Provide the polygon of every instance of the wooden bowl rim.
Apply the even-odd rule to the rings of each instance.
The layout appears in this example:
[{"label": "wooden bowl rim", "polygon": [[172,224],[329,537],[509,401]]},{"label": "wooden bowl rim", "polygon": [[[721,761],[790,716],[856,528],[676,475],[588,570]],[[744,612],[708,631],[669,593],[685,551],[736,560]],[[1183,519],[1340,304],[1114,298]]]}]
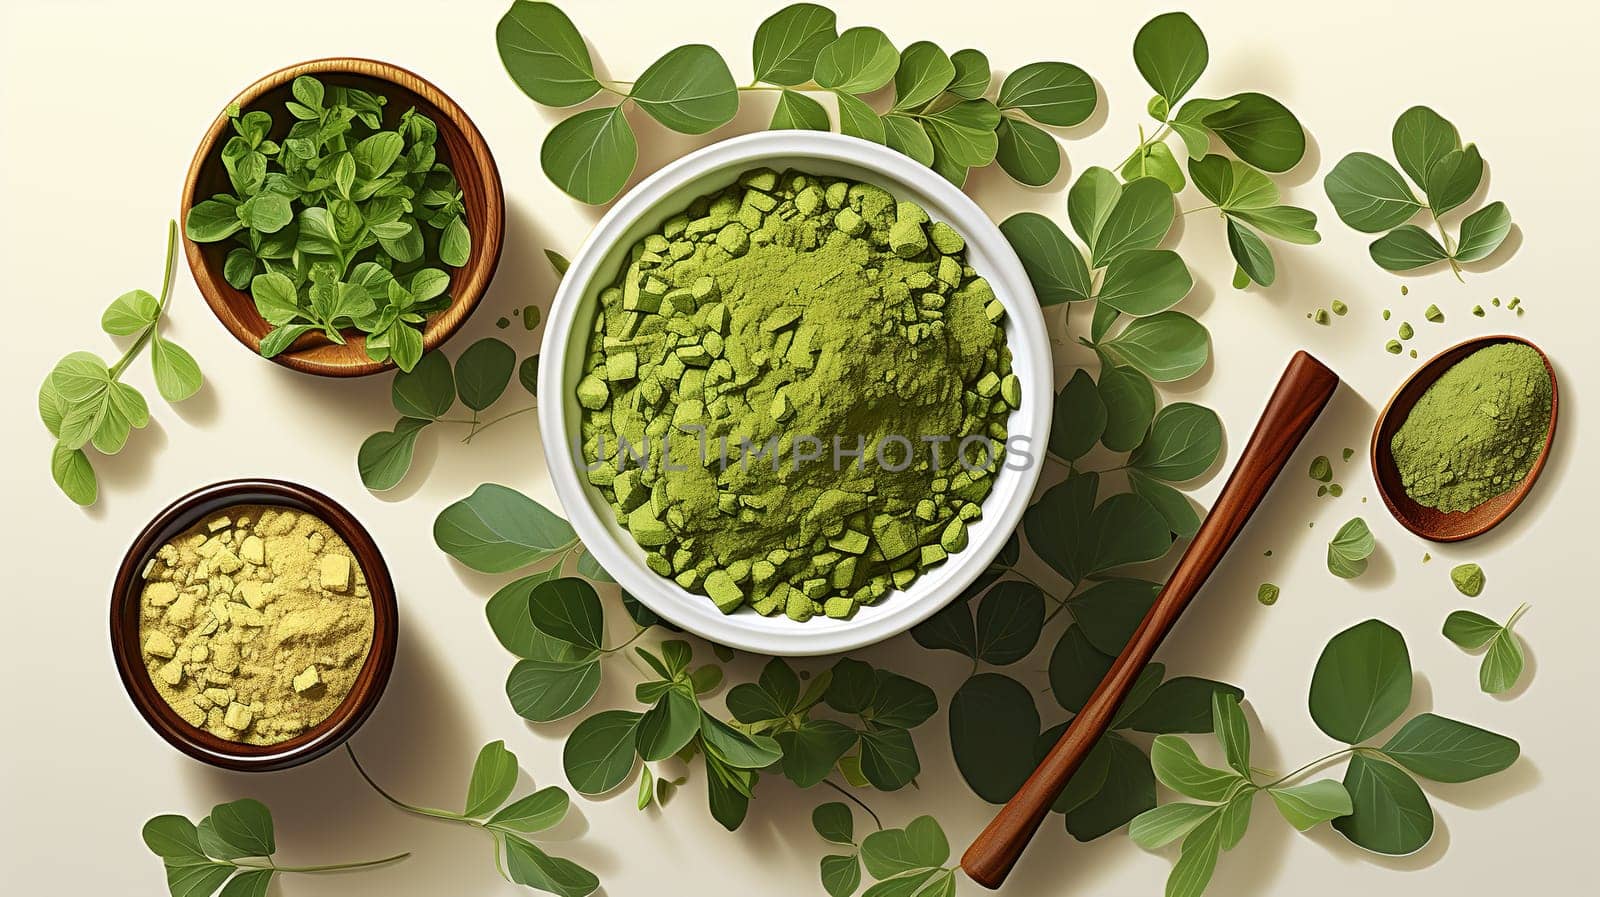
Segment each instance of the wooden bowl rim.
[{"label": "wooden bowl rim", "polygon": [[[468,162],[483,175],[485,216],[489,233],[473,235],[472,256],[461,271],[472,272],[481,264],[483,276],[472,278],[453,294],[453,304],[429,320],[423,334],[424,351],[435,349],[457,332],[480,303],[498,267],[503,245],[505,218],[503,182],[486,139],[466,112],[451,98],[429,80],[396,64],[363,57],[326,57],[284,66],[252,82],[218,113],[198,145],[187,172],[179,211],[180,232],[186,259],[203,298],[227,330],[242,344],[258,355],[262,340],[222,311],[231,306],[223,290],[249,297],[224,282],[205,256],[204,246],[189,239],[181,227],[190,209],[200,198],[195,195],[202,175],[209,165],[220,165],[213,157],[229,125],[225,109],[233,102],[246,111],[268,93],[305,74],[339,74],[387,85],[419,95],[445,114],[438,124],[458,131],[471,150],[469,160],[450,159],[453,169]],[[318,346],[289,348],[268,360],[297,371],[320,376],[359,377],[396,369],[394,361],[375,362],[363,355],[357,360],[335,363],[308,356]],[[351,337],[350,345],[362,345],[363,336]],[[398,79],[413,79],[417,87],[401,83]]]},{"label": "wooden bowl rim", "polygon": [[[110,631],[114,661],[126,691],[141,716],[166,741],[186,755],[213,766],[238,771],[264,771],[281,769],[305,763],[334,749],[352,735],[373,712],[386,687],[392,670],[398,643],[398,608],[390,572],[371,534],[344,507],[319,491],[299,484],[273,479],[234,479],[203,486],[175,500],[155,516],[136,537],[119,568],[111,596]],[[317,515],[349,544],[366,578],[374,613],[374,628],[371,646],[349,694],[327,718],[300,735],[273,745],[251,745],[226,740],[186,723],[159,695],[144,665],[138,630],[141,571],[160,546],[211,512],[239,504],[277,505]]]},{"label": "wooden bowl rim", "polygon": [[[1499,525],[1524,501],[1546,465],[1556,435],[1559,405],[1557,374],[1549,358],[1541,348],[1526,338],[1511,334],[1486,334],[1462,341],[1437,353],[1419,366],[1401,382],[1381,412],[1374,428],[1370,449],[1372,474],[1377,490],[1390,514],[1410,532],[1430,541],[1445,543],[1461,541],[1481,535]],[[1386,478],[1398,482],[1399,475],[1388,444],[1395,430],[1402,424],[1401,413],[1408,414],[1426,389],[1455,364],[1479,350],[1503,343],[1517,343],[1533,349],[1539,356],[1550,378],[1551,390],[1550,418],[1541,450],[1526,476],[1513,488],[1468,511],[1451,512],[1441,515],[1445,520],[1459,521],[1460,526],[1443,531],[1425,526],[1415,518],[1422,513],[1441,514],[1435,509],[1426,509],[1404,493],[1403,487],[1392,491],[1385,485]],[[1437,365],[1440,369],[1401,409],[1398,404],[1409,388]]]}]

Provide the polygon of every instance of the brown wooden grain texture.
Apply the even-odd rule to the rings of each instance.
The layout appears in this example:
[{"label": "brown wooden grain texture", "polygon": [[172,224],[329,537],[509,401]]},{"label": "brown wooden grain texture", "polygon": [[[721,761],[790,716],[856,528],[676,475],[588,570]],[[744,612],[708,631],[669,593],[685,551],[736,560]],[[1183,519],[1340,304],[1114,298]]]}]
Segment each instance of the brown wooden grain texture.
[{"label": "brown wooden grain texture", "polygon": [[[433,350],[455,333],[479,304],[498,266],[504,237],[505,205],[500,174],[484,137],[461,107],[430,82],[407,70],[385,62],[358,58],[326,58],[284,67],[254,82],[233,100],[243,111],[259,108],[273,115],[272,139],[281,139],[293,121],[284,108],[296,76],[313,75],[328,85],[358,87],[386,97],[384,125],[392,128],[402,113],[413,107],[436,122],[438,160],[449,164],[461,188],[472,245],[466,266],[449,270],[451,305],[428,319],[423,332],[424,350]],[[254,353],[272,327],[258,314],[249,293],[235,289],[223,278],[224,261],[232,240],[200,244],[184,236],[184,251],[202,296],[229,332]],[[366,356],[363,334],[352,330],[345,332],[346,344],[336,344],[318,332],[304,335],[271,360],[295,370],[316,375],[342,377],[363,376],[394,369],[393,361],[377,362]],[[226,114],[218,114],[200,142],[188,170],[179,213],[180,228],[194,205],[218,193],[233,192],[218,154],[232,131]]]},{"label": "brown wooden grain texture", "polygon": [[1122,701],[1171,628],[1232,543],[1339,384],[1336,374],[1302,350],[1291,359],[1225,486],[1162,591],[1098,687],[1039,766],[965,852],[961,867],[979,885],[995,889],[1002,883],[1073,773],[1108,727]]},{"label": "brown wooden grain texture", "polygon": [[[1558,397],[1555,371],[1548,358],[1537,346],[1519,337],[1501,334],[1478,337],[1449,348],[1430,359],[1399,387],[1380,416],[1374,430],[1371,446],[1371,465],[1379,493],[1386,507],[1396,520],[1414,534],[1435,542],[1455,542],[1480,535],[1504,521],[1526,498],[1543,469],[1556,433],[1558,413]],[[1550,377],[1551,389],[1550,418],[1540,453],[1525,477],[1511,489],[1467,511],[1446,513],[1417,503],[1406,493],[1391,451],[1392,439],[1425,391],[1453,365],[1480,350],[1502,343],[1516,343],[1528,346],[1538,353]]]},{"label": "brown wooden grain texture", "polygon": [[[110,630],[114,662],[124,686],[140,715],[161,737],[184,754],[213,766],[238,771],[278,770],[305,763],[338,747],[370,716],[386,687],[393,667],[398,641],[398,610],[392,579],[381,553],[368,531],[342,506],[324,494],[299,484],[267,479],[238,479],[211,484],[181,497],[158,514],[138,535],[118,570],[111,597]],[[190,725],[165,702],[152,681],[144,662],[140,637],[140,611],[144,566],[161,546],[218,510],[241,504],[264,504],[308,512],[322,519],[349,545],[367,581],[374,612],[373,643],[350,691],[329,717],[296,737],[273,745],[252,745],[227,740]]]}]

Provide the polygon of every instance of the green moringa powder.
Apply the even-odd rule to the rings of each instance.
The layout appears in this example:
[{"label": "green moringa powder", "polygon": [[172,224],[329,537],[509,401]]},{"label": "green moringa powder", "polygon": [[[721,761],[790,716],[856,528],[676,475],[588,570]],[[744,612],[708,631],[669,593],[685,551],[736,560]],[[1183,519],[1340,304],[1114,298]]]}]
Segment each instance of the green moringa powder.
[{"label": "green moringa powder", "polygon": [[613,286],[603,291],[578,392],[588,476],[641,547],[651,568],[731,612],[746,604],[765,615],[847,617],[960,550],[1005,457],[1006,419],[1022,398],[1000,324],[1004,311],[987,282],[965,263],[965,240],[952,228],[872,184],[764,169],[747,172],[725,190],[699,198],[633,247],[629,261]]},{"label": "green moringa powder", "polygon": [[1529,346],[1515,342],[1498,344],[1478,351],[1454,365],[1425,391],[1391,441],[1392,453],[1407,494],[1417,503],[1446,512],[1466,511],[1515,487],[1527,474],[1542,451],[1551,415],[1552,382],[1541,355]]}]

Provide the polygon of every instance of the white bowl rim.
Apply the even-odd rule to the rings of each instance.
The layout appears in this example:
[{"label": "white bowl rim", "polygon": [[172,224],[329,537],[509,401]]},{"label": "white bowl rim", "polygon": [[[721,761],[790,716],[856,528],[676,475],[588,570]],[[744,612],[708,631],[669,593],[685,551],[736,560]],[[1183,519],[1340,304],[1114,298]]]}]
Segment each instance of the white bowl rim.
[{"label": "white bowl rim", "polygon": [[[600,219],[564,273],[546,321],[538,373],[540,429],[550,480],[574,530],[593,557],[631,595],[662,618],[717,644],[762,655],[799,656],[841,653],[874,644],[909,630],[956,599],[988,566],[1018,526],[1040,476],[1052,413],[1053,368],[1045,320],[1023,266],[996,224],[970,197],[933,170],[886,146],[828,131],[769,131],[736,136],[691,152],[640,181]],[[754,168],[776,158],[775,169],[803,168],[807,158],[861,168],[908,187],[920,203],[933,206],[987,259],[981,272],[1005,307],[1013,369],[1022,384],[1023,400],[1007,427],[1012,437],[1026,437],[1032,461],[1023,468],[1006,468],[997,479],[967,547],[902,590],[897,590],[845,621],[820,616],[801,624],[782,615],[767,618],[746,608],[724,615],[709,599],[655,573],[618,540],[631,538],[600,519],[588,493],[593,488],[579,475],[567,429],[568,384],[564,372],[574,325],[593,277],[629,228],[691,181],[710,172],[740,167]],[[995,501],[1009,470],[1017,472],[1001,504]],[[897,193],[896,184],[881,185]]]}]

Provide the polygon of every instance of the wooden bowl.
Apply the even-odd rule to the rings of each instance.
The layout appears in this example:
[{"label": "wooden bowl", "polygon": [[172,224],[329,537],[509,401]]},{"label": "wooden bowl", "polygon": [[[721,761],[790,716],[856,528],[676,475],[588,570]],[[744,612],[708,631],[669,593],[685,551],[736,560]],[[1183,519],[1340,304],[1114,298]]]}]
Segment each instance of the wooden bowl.
[{"label": "wooden bowl", "polygon": [[[240,479],[211,484],[181,497],[158,514],[137,537],[121,564],[112,593],[110,625],[114,661],[125,688],[140,714],[160,736],[186,755],[216,767],[239,771],[279,770],[306,762],[337,748],[371,715],[388,683],[397,648],[398,611],[391,577],[377,546],[366,529],[343,507],[316,490],[284,481]],[[310,513],[322,519],[349,545],[365,575],[374,611],[373,643],[350,691],[329,717],[296,737],[268,746],[232,742],[190,725],[171,708],[157,691],[144,664],[140,636],[140,602],[145,564],[162,545],[214,512],[239,504],[274,505]]]},{"label": "wooden bowl", "polygon": [[[1544,467],[1556,432],[1558,413],[1558,394],[1556,374],[1548,358],[1537,346],[1522,338],[1509,335],[1489,335],[1468,340],[1443,351],[1429,360],[1402,384],[1379,417],[1371,445],[1372,466],[1379,493],[1391,514],[1410,531],[1428,540],[1439,542],[1455,542],[1479,535],[1498,525],[1525,499]],[[1542,448],[1526,476],[1513,488],[1467,511],[1446,513],[1414,502],[1406,492],[1390,448],[1394,434],[1402,425],[1423,393],[1452,366],[1481,349],[1504,343],[1519,343],[1537,351],[1550,377],[1551,389],[1550,419]]]},{"label": "wooden bowl", "polygon": [[[313,75],[327,85],[355,86],[386,97],[384,125],[392,128],[404,110],[414,107],[436,123],[438,160],[449,164],[462,191],[472,246],[467,265],[450,271],[452,304],[429,319],[422,334],[425,351],[438,347],[462,325],[479,303],[498,265],[504,234],[504,196],[498,169],[483,137],[466,113],[437,87],[412,72],[384,62],[357,58],[326,58],[285,67],[254,82],[233,100],[244,111],[258,107],[274,115],[273,139],[282,139],[292,122],[283,105],[291,96],[291,82],[300,75]],[[223,277],[224,259],[233,242],[197,243],[184,236],[184,250],[201,293],[221,322],[244,345],[256,353],[270,328],[247,293],[233,288]],[[338,345],[319,333],[307,333],[271,360],[309,374],[340,377],[363,376],[394,368],[393,361],[375,362],[366,355],[363,334],[346,330],[347,343]],[[191,207],[217,193],[233,192],[218,154],[232,131],[226,114],[218,114],[198,146],[186,178],[178,221],[185,222]]]}]

